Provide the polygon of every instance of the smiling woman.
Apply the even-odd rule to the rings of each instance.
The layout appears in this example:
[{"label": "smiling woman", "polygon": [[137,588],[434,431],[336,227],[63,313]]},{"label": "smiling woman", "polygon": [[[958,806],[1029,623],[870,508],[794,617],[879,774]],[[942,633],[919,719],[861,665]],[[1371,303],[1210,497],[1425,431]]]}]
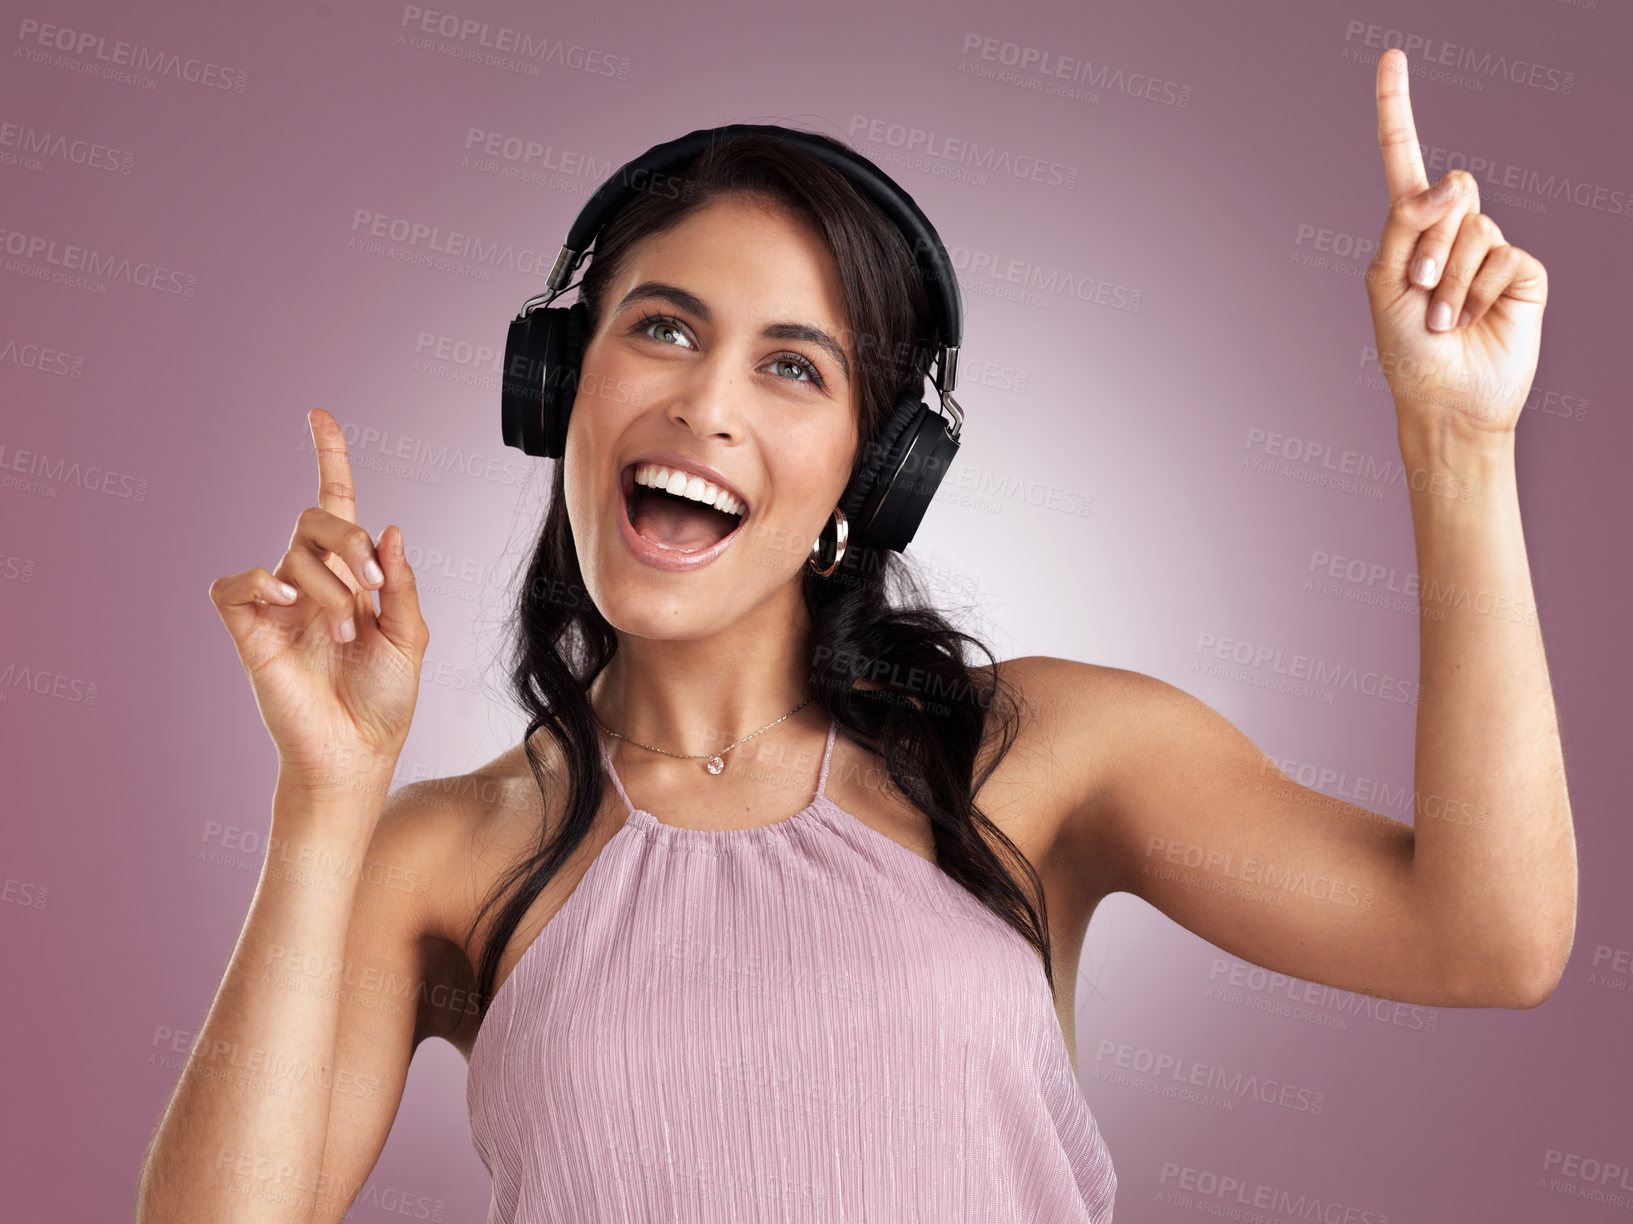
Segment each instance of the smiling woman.
[{"label": "smiling woman", "polygon": [[[963,649],[980,644],[956,631],[931,608],[904,562],[890,550],[851,545],[827,578],[806,564],[809,546],[874,447],[887,409],[901,394],[922,389],[932,324],[928,297],[902,234],[841,173],[786,143],[767,136],[741,136],[712,147],[685,169],[686,198],[656,192],[637,196],[602,228],[579,292],[589,323],[579,391],[543,532],[520,605],[516,690],[540,726],[563,727],[573,739],[567,757],[594,756],[596,692],[607,715],[674,741],[699,738],[663,727],[686,718],[671,696],[641,695],[658,716],[640,716],[620,654],[621,643],[721,635],[767,642],[753,681],[736,669],[708,682],[724,711],[707,724],[753,723],[754,689],[809,690],[849,736],[877,751],[900,791],[924,796],[935,822],[955,829],[947,863],[1048,959],[1046,933],[1016,880],[972,829],[982,818],[971,802],[976,746],[992,705],[993,685],[967,667]],[[728,530],[743,542],[733,550],[706,549],[703,562],[729,566],[667,582],[627,546],[626,524],[664,549],[694,549],[698,540],[660,538],[669,532]],[[742,514],[736,525],[708,523],[636,490],[660,484],[672,495],[701,497],[721,489]],[[918,703],[877,700],[891,685],[866,678],[912,672],[942,697],[933,716]],[[489,932],[478,980],[486,994],[507,936],[526,906],[514,900]],[[537,596],[560,582],[587,588],[591,601],[567,603]],[[563,830],[588,822],[600,797],[587,789]]]},{"label": "smiling woman", "polygon": [[[897,549],[832,536],[892,427],[894,405],[919,399],[943,321],[906,235],[848,176],[789,141],[754,133],[714,143],[682,170],[686,192],[639,192],[601,226],[578,296],[585,312],[579,369],[546,372],[576,386],[543,530],[518,605],[514,691],[531,718],[523,749],[501,771],[536,783],[537,799],[500,839],[518,854],[461,933],[485,1013],[449,1033],[471,1056],[472,1130],[494,1174],[497,1205],[546,1194],[573,1218],[610,1206],[596,1175],[569,1151],[513,1145],[535,1110],[604,1133],[615,1099],[639,1100],[642,1122],[612,1126],[636,1150],[679,1125],[691,1155],[725,1162],[749,1182],[797,1156],[799,1177],[831,1209],[895,1218],[1029,1215],[1048,1204],[1059,1220],[1107,1221],[1116,1176],[1071,1072],[1071,980],[1058,997],[1037,817],[994,816],[974,801],[1018,735],[1020,704],[979,641],[955,629],[933,606]],[[591,972],[573,1006],[614,1027],[630,1077],[593,1098],[551,1086],[575,1070],[518,1074],[498,1054],[573,1025],[551,983]],[[647,1073],[644,1046],[680,1035],[633,1030],[628,1005],[603,1014],[599,999],[627,998],[634,989],[672,1013],[661,1025],[726,1035]],[[845,1106],[808,1138],[782,1095],[719,1077],[719,1063],[740,1073],[774,1065]],[[760,964],[756,995],[653,968],[649,940],[671,940],[682,972],[697,940],[706,965]],[[917,1114],[950,1118],[976,1105],[961,1084],[969,1059],[988,1067],[979,1124],[906,1131],[882,1148],[865,1143]],[[661,1102],[691,1097],[721,1130],[696,1134]],[[744,1136],[770,1126],[785,1131],[784,1155],[754,1154]],[[824,1004],[799,983],[807,973],[849,986]],[[709,923],[667,910],[684,896],[708,897]],[[958,1168],[983,1150],[994,1172],[961,1183]],[[838,1040],[857,1057],[836,1068],[821,1051]],[[817,798],[791,819],[789,794],[809,793],[815,770]],[[982,982],[969,1015],[951,1000]],[[839,1164],[813,1159],[838,1142],[847,1149]],[[607,945],[594,934],[610,921],[624,933]],[[879,950],[862,961],[840,950],[864,943]],[[713,756],[708,773],[675,758]],[[575,1172],[533,1173],[535,1159]],[[861,998],[875,1019],[857,1028]]]},{"label": "smiling woman", "polygon": [[[1225,719],[1182,691],[1139,673],[1035,655],[1003,662],[938,612],[901,556],[957,443],[956,370],[962,308],[941,241],[901,190],[842,143],[787,128],[693,132],[623,167],[585,207],[542,296],[511,324],[503,405],[506,441],[555,461],[545,519],[517,598],[510,680],[528,724],[519,745],[467,776],[387,790],[409,728],[428,636],[399,531],[358,527],[347,447],[332,416],[310,414],[321,489],[276,573],[252,568],[211,586],[280,753],[272,833],[312,862],[361,864],[313,887],[266,875],[198,1049],[256,1049],[333,1075],[264,1100],[189,1065],[144,1170],[141,1219],[225,1219],[237,1206],[219,1154],[293,1171],[324,1194],[266,1208],[290,1222],[344,1214],[384,1148],[418,1044],[439,1036],[466,1054],[470,1133],[493,1179],[490,1220],[1026,1219],[1111,1224],[1117,1175],[1075,1074],[1074,983],[1084,933],[1100,899],[1125,890],[1230,954],[1286,976],[1427,1005],[1532,1007],[1558,982],[1574,923],[1574,851],[1557,724],[1537,630],[1460,604],[1424,621],[1414,826],[1298,786]],[[1394,384],[1424,587],[1531,603],[1510,435],[1533,373],[1545,278],[1463,199],[1461,171],[1427,189],[1405,100],[1404,58],[1379,60],[1380,141],[1393,203],[1368,280],[1383,367],[1453,369],[1457,385],[1515,388],[1512,403],[1477,403],[1414,380]],[[296,947],[324,981],[266,971]],[[573,306],[548,307],[594,241]],[[919,402],[932,362],[942,417]]]}]

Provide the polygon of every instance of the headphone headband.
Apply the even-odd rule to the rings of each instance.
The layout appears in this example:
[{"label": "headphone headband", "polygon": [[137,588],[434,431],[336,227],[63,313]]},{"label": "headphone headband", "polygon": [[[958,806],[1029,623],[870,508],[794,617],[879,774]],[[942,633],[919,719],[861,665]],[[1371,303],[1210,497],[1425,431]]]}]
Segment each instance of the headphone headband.
[{"label": "headphone headband", "polygon": [[[766,135],[806,151],[845,175],[891,218],[911,246],[931,298],[940,331],[931,343],[937,357],[934,381],[945,402],[955,388],[962,323],[961,296],[952,264],[938,233],[910,195],[871,162],[822,135],[774,125],[735,124],[709,129],[699,129],[652,147],[610,176],[583,205],[546,280],[549,292],[529,302],[523,309],[556,296],[570,281],[600,229],[613,214],[639,194],[656,190],[705,149],[741,135]],[[953,402],[953,437],[962,426],[962,413]]]}]

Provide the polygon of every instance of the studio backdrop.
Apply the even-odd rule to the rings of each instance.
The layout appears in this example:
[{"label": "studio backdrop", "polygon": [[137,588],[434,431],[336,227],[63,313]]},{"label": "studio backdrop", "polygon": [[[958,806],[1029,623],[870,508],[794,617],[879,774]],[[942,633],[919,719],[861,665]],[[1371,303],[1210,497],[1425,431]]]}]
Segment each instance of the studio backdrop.
[{"label": "studio backdrop", "polygon": [[[294,5],[37,3],[10,6],[0,52],[0,724],[7,782],[0,839],[7,1128],[0,1163],[8,1220],[128,1219],[144,1150],[213,998],[265,859],[276,756],[206,588],[218,576],[277,561],[318,485],[306,413],[326,408],[344,427],[365,528],[400,524],[433,637],[398,783],[463,773],[517,742],[524,720],[506,695],[502,632],[554,467],[502,444],[498,392],[507,322],[543,286],[570,222],[606,175],[656,142],[722,123],[782,123],[842,138],[907,189],[942,235],[964,296],[963,445],[906,554],[942,606],[1006,657],[1049,654],[1154,674],[1218,709],[1300,784],[1410,824],[1420,614],[1408,486],[1362,278],[1386,216],[1373,83],[1382,51],[1403,47],[1426,171],[1467,168],[1507,238],[1547,263],[1551,293],[1539,368],[1516,434],[1525,537],[1563,732],[1581,861],[1579,926],[1560,987],[1537,1009],[1439,1008],[1387,1001],[1275,975],[1231,956],[1125,892],[1100,905],[1075,965],[1079,1082],[1117,1165],[1119,1221],[1602,1221],[1633,1208],[1633,911],[1626,793],[1629,425],[1624,365],[1633,209],[1633,9],[1624,3],[1289,5],[983,3],[553,6],[462,0],[453,8],[316,0]],[[464,1058],[433,1040],[418,1049],[395,1126],[352,1219],[478,1220],[490,1189],[467,1128]]]}]

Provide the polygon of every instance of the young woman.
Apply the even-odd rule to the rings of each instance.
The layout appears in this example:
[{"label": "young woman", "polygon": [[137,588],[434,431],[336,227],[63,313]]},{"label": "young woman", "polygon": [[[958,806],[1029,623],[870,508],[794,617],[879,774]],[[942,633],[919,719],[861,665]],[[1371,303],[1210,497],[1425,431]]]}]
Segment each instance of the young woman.
[{"label": "young woman", "polygon": [[[523,743],[468,776],[387,790],[411,722],[428,637],[399,528],[363,529],[338,423],[311,412],[321,489],[275,570],[251,569],[211,585],[280,756],[269,859],[225,979],[148,1154],[139,1195],[141,1220],[312,1220],[343,1215],[383,1148],[418,1044],[439,1036],[466,1053],[472,1135],[495,1180],[490,1220],[1030,1219],[1111,1221],[1116,1174],[1075,1078],[1072,968],[1099,900],[1127,890],[1238,958],[1340,988],[1436,1006],[1532,1007],[1550,994],[1572,942],[1574,845],[1555,715],[1536,620],[1493,614],[1494,601],[1533,606],[1514,485],[1513,431],[1535,368],[1546,279],[1536,259],[1504,243],[1460,171],[1428,190],[1407,105],[1403,55],[1379,61],[1379,129],[1392,205],[1368,283],[1382,361],[1395,393],[1424,585],[1483,594],[1423,620],[1415,828],[1297,786],[1223,718],[1174,687],[1130,671],[1041,656],[970,665],[967,638],[912,593],[896,558],[846,546],[838,507],[897,394],[921,387],[926,290],[902,235],[842,174],[789,145],[752,137],[719,146],[687,168],[685,196],[642,195],[603,228],[579,291],[591,319],[562,459],[518,608],[514,688],[530,719]],[[233,1074],[250,1051],[262,1074]]]}]

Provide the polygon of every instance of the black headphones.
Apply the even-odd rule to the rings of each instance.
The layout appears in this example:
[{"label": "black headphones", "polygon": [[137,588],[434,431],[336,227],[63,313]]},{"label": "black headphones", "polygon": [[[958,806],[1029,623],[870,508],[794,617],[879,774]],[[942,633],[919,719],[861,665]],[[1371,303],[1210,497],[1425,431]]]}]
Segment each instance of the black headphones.
[{"label": "black headphones", "polygon": [[710,145],[744,134],[768,135],[811,153],[847,175],[903,232],[923,273],[937,317],[938,333],[921,337],[922,351],[935,354],[934,383],[947,416],[945,420],[922,402],[919,390],[907,391],[896,401],[881,431],[840,500],[853,542],[871,548],[902,551],[912,538],[958,448],[963,412],[953,397],[962,324],[961,298],[954,270],[938,234],[908,193],[864,157],[821,135],[773,125],[736,124],[696,131],[654,146],[610,176],[587,201],[577,217],[547,279],[548,292],[529,298],[509,326],[502,379],[503,442],[536,456],[560,458],[564,452],[568,420],[577,389],[589,314],[581,301],[565,308],[547,306],[561,292],[585,256],[588,246],[614,212],[641,192],[683,190],[677,172]]}]

